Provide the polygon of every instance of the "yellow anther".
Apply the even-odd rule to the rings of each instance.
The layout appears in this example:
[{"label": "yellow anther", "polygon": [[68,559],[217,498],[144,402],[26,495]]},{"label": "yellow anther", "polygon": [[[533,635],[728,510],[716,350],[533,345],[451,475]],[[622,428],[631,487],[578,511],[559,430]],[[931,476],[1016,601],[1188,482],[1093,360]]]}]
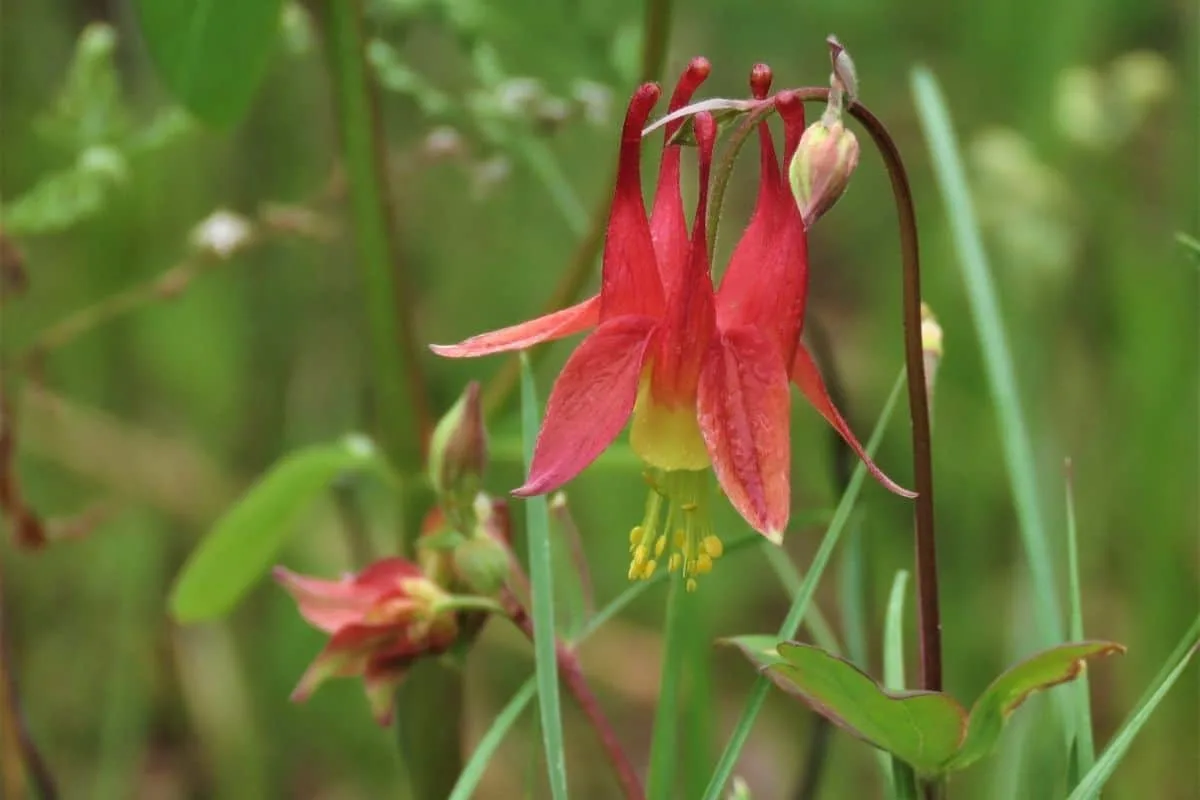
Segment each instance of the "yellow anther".
[{"label": "yellow anther", "polygon": [[643,544],[639,544],[634,551],[634,564],[639,565],[639,566],[645,563],[648,558],[648,548]]},{"label": "yellow anther", "polygon": [[674,572],[679,569],[683,561],[682,556],[678,553],[673,553],[668,560],[668,569],[670,572]]},{"label": "yellow anther", "polygon": [[655,543],[655,556],[660,557],[662,556],[666,546],[666,537],[659,537]]},{"label": "yellow anther", "polygon": [[697,581],[693,578],[689,578],[686,582],[686,592],[692,593],[696,591],[697,587]]},{"label": "yellow anther", "polygon": [[715,559],[719,558],[723,553],[723,545],[720,539],[714,535],[709,535],[704,538],[702,543],[704,551],[710,558]]},{"label": "yellow anther", "polygon": [[630,533],[630,542],[631,546],[635,546],[641,544],[644,534],[644,529],[641,525],[633,527]]},{"label": "yellow anther", "polygon": [[712,571],[713,563],[712,558],[706,553],[702,553],[697,558],[695,570],[696,574],[706,574]]},{"label": "yellow anther", "polygon": [[655,571],[657,566],[657,561],[652,559],[645,564],[643,568],[642,577],[643,579],[647,580],[651,578]]},{"label": "yellow anther", "polygon": [[682,549],[686,540],[686,536],[684,530],[676,530],[674,534],[674,547]]},{"label": "yellow anther", "polygon": [[632,581],[638,578],[638,572],[639,568],[637,562],[631,562],[628,573],[628,579]]},{"label": "yellow anther", "polygon": [[685,561],[684,575],[689,577],[697,574],[697,560],[694,558],[690,558]]}]

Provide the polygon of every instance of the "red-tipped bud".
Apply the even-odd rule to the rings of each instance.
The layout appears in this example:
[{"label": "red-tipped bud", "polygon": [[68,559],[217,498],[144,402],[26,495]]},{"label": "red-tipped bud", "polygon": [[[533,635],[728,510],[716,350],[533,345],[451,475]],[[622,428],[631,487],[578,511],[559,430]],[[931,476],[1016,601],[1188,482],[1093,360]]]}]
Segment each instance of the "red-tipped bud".
[{"label": "red-tipped bud", "polygon": [[859,147],[856,137],[839,120],[829,121],[823,119],[807,127],[803,134],[789,165],[789,179],[792,192],[806,226],[810,226],[830,209],[845,191],[859,158]]}]

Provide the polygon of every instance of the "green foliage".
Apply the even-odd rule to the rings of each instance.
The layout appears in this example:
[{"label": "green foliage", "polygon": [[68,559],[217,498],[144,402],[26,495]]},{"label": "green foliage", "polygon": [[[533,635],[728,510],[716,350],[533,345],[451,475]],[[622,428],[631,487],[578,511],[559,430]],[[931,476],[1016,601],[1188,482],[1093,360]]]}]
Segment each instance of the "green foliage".
[{"label": "green foliage", "polygon": [[136,130],[121,89],[114,59],[117,42],[115,30],[105,23],[92,23],[81,32],[63,84],[49,108],[34,123],[39,137],[74,156],[72,164],[43,175],[34,185],[0,209],[0,222],[11,236],[22,237],[58,233],[101,212],[112,195],[130,180],[131,158],[166,147],[189,129],[188,120],[175,109],[161,110],[147,126]]},{"label": "green foliage", "polygon": [[947,769],[961,769],[990,754],[995,748],[1005,724],[1014,711],[1027,700],[1031,694],[1071,681],[1083,674],[1087,660],[1124,652],[1124,646],[1109,642],[1083,642],[1061,645],[1041,652],[1010,668],[985,689],[972,708],[965,739]]},{"label": "green foliage", "polygon": [[787,642],[779,643],[773,652],[764,637],[743,637],[735,642],[783,691],[798,697],[819,713],[854,736],[901,759],[921,775],[932,776],[965,768],[993,752],[1009,716],[1033,693],[1073,680],[1083,671],[1086,660],[1124,651],[1121,646],[1108,642],[1089,642],[1064,645],[1044,651],[1008,669],[981,694],[969,714],[955,699],[946,693],[886,689],[853,664],[811,645]]},{"label": "green foliage", "polygon": [[835,724],[876,747],[888,751],[911,765],[921,774],[937,774],[957,753],[966,728],[967,713],[953,698],[940,692],[893,692],[886,690],[851,663],[811,646],[783,642],[777,648],[783,662],[768,667],[766,673],[777,686],[801,699]]},{"label": "green foliage", "polygon": [[244,115],[266,71],[281,24],[282,0],[240,0],[236,3],[217,0],[138,0],[135,4],[142,35],[163,82],[187,109],[207,123],[218,126],[231,126]]},{"label": "green foliage", "polygon": [[286,455],[273,465],[221,518],[188,559],[174,584],[170,599],[171,612],[178,621],[188,623],[219,617],[229,612],[275,562],[289,535],[310,504],[338,477],[351,473],[386,469],[379,454],[369,440],[359,436],[350,436],[335,444],[312,446]]}]

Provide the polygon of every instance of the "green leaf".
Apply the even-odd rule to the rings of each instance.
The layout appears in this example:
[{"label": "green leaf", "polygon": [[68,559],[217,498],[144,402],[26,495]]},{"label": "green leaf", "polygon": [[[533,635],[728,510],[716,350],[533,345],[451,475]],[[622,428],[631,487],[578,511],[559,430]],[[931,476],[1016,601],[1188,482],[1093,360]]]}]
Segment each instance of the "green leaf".
[{"label": "green leaf", "polygon": [[243,116],[265,73],[281,24],[282,0],[135,0],[136,12],[149,54],[165,85],[199,119],[216,126],[229,127]]},{"label": "green leaf", "polygon": [[796,643],[781,643],[777,650],[785,662],[768,667],[766,673],[777,686],[803,700],[817,712],[855,736],[900,758],[921,774],[936,774],[957,752],[966,730],[967,714],[960,704],[948,695],[934,692],[893,692],[886,690],[852,663],[812,646]]},{"label": "green leaf", "polygon": [[226,512],[187,560],[173,587],[170,598],[171,613],[179,622],[188,623],[217,617],[227,613],[272,565],[292,529],[311,501],[336,478],[345,473],[383,467],[380,457],[371,443],[362,436],[350,436],[335,444],[312,446],[286,455],[278,461]]},{"label": "green leaf", "polygon": [[1200,616],[1197,617],[1137,705],[1136,709],[1115,735],[1090,771],[1083,777],[1067,800],[1091,800],[1099,797],[1101,791],[1130,747],[1134,739],[1184,671],[1200,646]]},{"label": "green leaf", "polygon": [[[552,797],[556,800],[567,800],[567,777],[558,675],[554,602],[553,572],[548,503],[544,494],[527,499],[527,531],[536,676],[540,710],[540,718]],[[521,413],[527,470],[531,462],[539,425],[538,402],[528,357],[521,354]]]},{"label": "green leaf", "polygon": [[[865,465],[860,461],[855,468],[809,569],[788,611],[777,638],[790,640],[795,634],[805,617],[819,581],[830,559],[856,503],[866,475]],[[704,800],[717,800],[731,776],[757,715],[765,701],[770,685],[766,678],[760,678],[755,685],[719,759],[703,795]],[[905,383],[905,374],[902,369],[895,382],[866,447],[867,454],[872,454],[877,450]]]},{"label": "green leaf", "polygon": [[1083,673],[1087,659],[1124,652],[1124,647],[1112,642],[1099,641],[1065,644],[1043,651],[1012,667],[995,680],[977,701],[971,711],[966,738],[960,751],[948,765],[947,769],[962,769],[992,752],[1009,717],[1032,693],[1071,681]]},{"label": "green leaf", "polygon": [[722,639],[718,643],[736,646],[760,671],[774,665],[786,663],[782,656],[778,652],[779,637],[775,635],[744,635]]}]

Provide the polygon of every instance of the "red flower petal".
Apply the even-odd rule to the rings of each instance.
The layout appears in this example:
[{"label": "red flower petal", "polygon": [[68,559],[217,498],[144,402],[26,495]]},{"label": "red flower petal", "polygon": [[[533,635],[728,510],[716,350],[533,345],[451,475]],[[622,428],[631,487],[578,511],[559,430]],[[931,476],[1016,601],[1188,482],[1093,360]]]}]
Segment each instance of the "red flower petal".
[{"label": "red flower petal", "polygon": [[[802,218],[788,189],[784,184],[770,132],[764,119],[759,125],[760,151],[760,184],[758,198],[750,223],[734,251],[717,295],[717,323],[722,329],[751,325],[772,333],[786,362],[791,360],[794,344],[802,327],[807,297],[807,238]],[[789,140],[798,117],[801,133],[803,128],[803,109],[795,95],[785,93],[777,103]],[[756,97],[763,97],[769,87],[769,70],[758,66],[750,79]]]},{"label": "red flower petal", "polygon": [[568,360],[554,385],[548,401],[546,415],[536,443],[528,481],[513,494],[528,496],[552,491],[574,477],[600,454],[622,430],[632,411],[645,356],[655,328],[655,321],[645,317],[621,317],[602,323],[576,350]]},{"label": "red flower petal", "polygon": [[908,498],[915,498],[917,494],[899,486],[878,468],[858,441],[841,415],[834,405],[827,391],[822,377],[806,347],[801,343],[797,348],[791,372],[791,378],[813,406],[837,431],[864,463],[871,475],[888,490],[898,495]]},{"label": "red flower petal", "polygon": [[375,602],[376,592],[356,587],[350,580],[330,581],[304,576],[281,567],[276,567],[273,572],[274,577],[292,596],[302,617],[312,626],[327,633],[334,633],[339,629],[360,620]]},{"label": "red flower petal", "polygon": [[710,351],[700,378],[698,401],[700,427],[710,454],[719,483],[735,508],[750,525],[774,542],[780,542],[789,517],[790,496],[789,395],[786,369],[776,346],[761,330],[747,326],[725,331]]},{"label": "red flower petal", "polygon": [[699,113],[693,119],[697,141],[699,186],[692,234],[686,262],[679,276],[680,283],[670,301],[661,335],[656,346],[652,380],[652,390],[656,401],[670,405],[693,404],[702,364],[716,330],[715,301],[710,272],[711,267],[707,251],[706,223],[710,173],[716,134],[716,124],[711,114]]},{"label": "red flower petal", "polygon": [[600,299],[598,295],[570,307],[512,326],[474,336],[454,345],[430,345],[431,350],[440,356],[453,358],[472,357],[508,351],[525,349],[537,344],[558,339],[578,333],[596,325],[600,315]]},{"label": "red flower petal", "polygon": [[600,319],[607,320],[626,315],[658,316],[665,303],[642,192],[640,171],[642,130],[661,92],[656,84],[643,84],[634,94],[629,105],[623,128],[615,190],[607,228],[603,260]]},{"label": "red flower petal", "polygon": [[423,577],[423,573],[417,565],[400,558],[386,558],[371,564],[356,576],[349,576],[339,581],[331,581],[300,575],[282,567],[276,567],[272,575],[293,597],[300,613],[309,624],[327,633],[335,633],[346,626],[363,621],[379,602],[389,595],[403,595],[403,580]]},{"label": "red flower petal", "polygon": [[[678,287],[687,264],[689,243],[680,185],[681,145],[666,145],[684,122],[681,118],[666,124],[664,132],[664,147],[650,220],[650,229],[666,300],[669,304]],[[707,59],[698,57],[692,60],[681,76],[671,97],[668,114],[687,105],[695,91],[708,76],[711,68]]]}]

